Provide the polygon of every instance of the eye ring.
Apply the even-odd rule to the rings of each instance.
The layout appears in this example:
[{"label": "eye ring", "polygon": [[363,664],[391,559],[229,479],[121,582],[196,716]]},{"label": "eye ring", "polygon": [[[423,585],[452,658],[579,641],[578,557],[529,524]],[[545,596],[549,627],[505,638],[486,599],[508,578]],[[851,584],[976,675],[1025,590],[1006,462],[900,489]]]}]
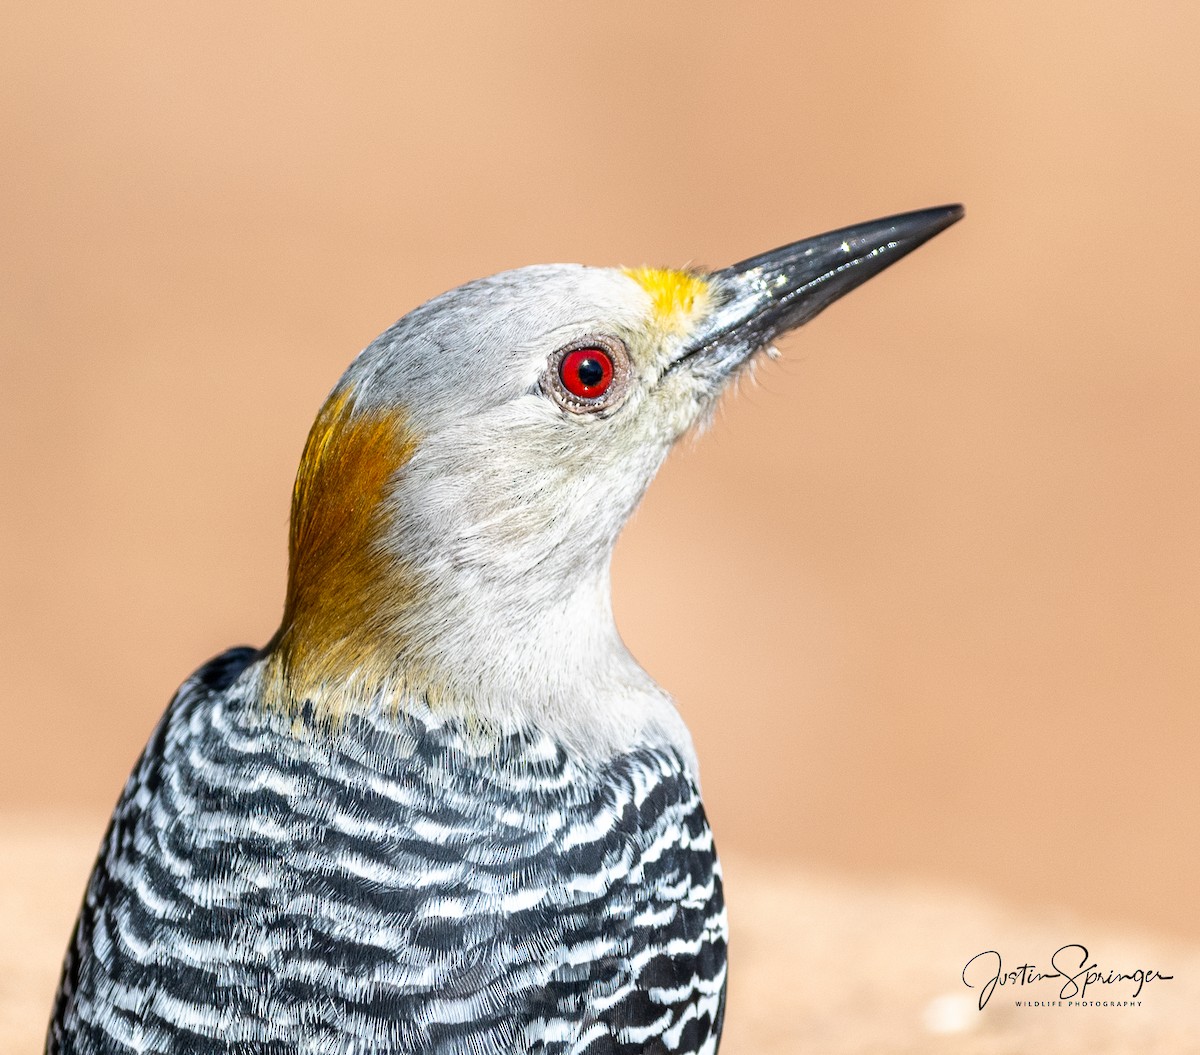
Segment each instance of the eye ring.
[{"label": "eye ring", "polygon": [[626,395],[632,370],[629,355],[623,342],[611,336],[591,334],[577,339],[559,349],[550,357],[543,375],[542,387],[563,409],[576,414],[590,414],[612,410]]}]

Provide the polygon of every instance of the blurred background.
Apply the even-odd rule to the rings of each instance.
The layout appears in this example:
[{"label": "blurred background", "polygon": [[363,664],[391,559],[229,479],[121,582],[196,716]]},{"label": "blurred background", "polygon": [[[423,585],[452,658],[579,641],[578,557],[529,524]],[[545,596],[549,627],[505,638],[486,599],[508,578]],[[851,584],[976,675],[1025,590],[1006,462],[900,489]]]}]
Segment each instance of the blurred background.
[{"label": "blurred background", "polygon": [[923,883],[974,891],[1022,909],[1064,909],[1193,941],[1200,939],[1200,793],[1196,776],[1200,723],[1200,359],[1197,330],[1200,147],[1199,8],[1184,4],[911,2],[901,5],[406,5],[354,2],[323,8],[219,1],[199,6],[79,2],[9,6],[0,38],[0,352],[3,356],[0,812],[100,832],[129,769],[176,685],[207,657],[234,643],[264,643],[282,610],[289,489],[308,425],[352,354],[413,305],[467,279],[536,261],[720,266],[799,237],[902,210],[963,200],[967,219],[782,343],[783,357],[726,400],[712,430],[673,455],[618,547],[614,587],[619,624],[635,655],[676,696],[697,740],[711,819],[727,854],[815,870],[836,882]]}]

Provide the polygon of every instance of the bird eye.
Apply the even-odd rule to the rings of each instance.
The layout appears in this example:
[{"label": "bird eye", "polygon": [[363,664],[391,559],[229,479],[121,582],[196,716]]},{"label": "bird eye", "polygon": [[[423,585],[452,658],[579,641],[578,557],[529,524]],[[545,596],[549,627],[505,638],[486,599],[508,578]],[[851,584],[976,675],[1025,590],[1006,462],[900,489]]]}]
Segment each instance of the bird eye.
[{"label": "bird eye", "polygon": [[542,389],[558,403],[561,408],[573,414],[604,416],[620,404],[629,390],[633,371],[629,354],[623,342],[609,335],[593,334],[573,341],[550,356],[541,380]]},{"label": "bird eye", "polygon": [[594,399],[603,395],[611,385],[614,374],[613,362],[608,352],[600,348],[582,348],[571,351],[563,357],[559,369],[560,378],[567,391],[581,399]]}]

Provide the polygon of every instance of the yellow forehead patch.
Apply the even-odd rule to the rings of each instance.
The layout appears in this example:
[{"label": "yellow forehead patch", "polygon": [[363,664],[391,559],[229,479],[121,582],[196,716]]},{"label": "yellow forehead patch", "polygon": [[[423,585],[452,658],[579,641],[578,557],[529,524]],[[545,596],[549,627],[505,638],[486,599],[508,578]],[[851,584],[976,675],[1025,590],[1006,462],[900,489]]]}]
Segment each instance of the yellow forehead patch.
[{"label": "yellow forehead patch", "polygon": [[685,271],[642,267],[624,269],[624,273],[638,283],[650,295],[656,324],[672,332],[682,332],[688,329],[691,321],[707,309],[709,302],[709,283],[705,278]]}]

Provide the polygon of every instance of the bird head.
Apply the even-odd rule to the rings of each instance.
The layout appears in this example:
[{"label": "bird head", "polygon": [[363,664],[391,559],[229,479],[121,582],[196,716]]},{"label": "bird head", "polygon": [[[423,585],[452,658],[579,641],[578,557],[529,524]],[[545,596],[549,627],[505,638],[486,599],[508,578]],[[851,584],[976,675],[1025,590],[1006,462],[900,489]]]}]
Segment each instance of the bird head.
[{"label": "bird head", "polygon": [[293,494],[289,580],[283,623],[265,652],[268,698],[283,708],[311,707],[322,714],[411,699],[506,726],[552,726],[564,739],[606,744],[654,721],[672,723],[673,707],[623,647],[612,620],[608,569],[615,539],[674,442],[709,411],[728,382],[775,340],[960,218],[956,206],[916,212],[830,232],[719,270],[614,269],[564,265],[526,267],[469,283],[423,304],[392,326],[356,358],[325,403],[308,438]]}]

